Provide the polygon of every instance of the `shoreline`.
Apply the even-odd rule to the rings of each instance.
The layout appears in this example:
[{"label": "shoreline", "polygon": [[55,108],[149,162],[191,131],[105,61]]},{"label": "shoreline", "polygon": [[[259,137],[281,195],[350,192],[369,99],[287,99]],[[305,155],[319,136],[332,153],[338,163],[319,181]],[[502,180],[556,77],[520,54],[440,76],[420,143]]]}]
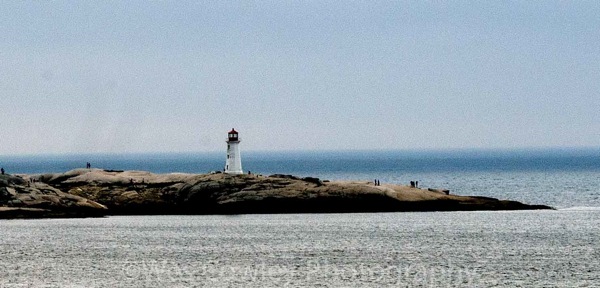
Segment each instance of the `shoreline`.
[{"label": "shoreline", "polygon": [[129,171],[94,169],[75,169],[64,173],[0,175],[0,209],[0,219],[19,218],[97,217],[135,215],[216,215],[261,214],[326,213],[401,212],[527,210],[555,209],[545,205],[530,205],[519,202],[486,197],[453,195],[442,189],[427,189],[387,183],[376,185],[371,181],[330,181],[317,178],[277,174],[266,176],[254,174],[242,174],[236,175],[220,173],[200,174],[173,173],[158,174],[142,171]]}]

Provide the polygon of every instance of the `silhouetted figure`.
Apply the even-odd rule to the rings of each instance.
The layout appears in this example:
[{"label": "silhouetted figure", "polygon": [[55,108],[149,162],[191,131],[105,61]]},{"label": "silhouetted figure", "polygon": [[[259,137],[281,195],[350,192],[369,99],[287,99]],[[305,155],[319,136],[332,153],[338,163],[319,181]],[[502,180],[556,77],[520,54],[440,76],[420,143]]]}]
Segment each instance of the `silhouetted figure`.
[{"label": "silhouetted figure", "polygon": [[91,169],[91,163],[87,162],[86,164],[86,168],[89,169]]},{"label": "silhouetted figure", "polygon": [[378,178],[377,182],[377,186],[380,186],[380,180]]},{"label": "silhouetted figure", "polygon": [[410,181],[410,184],[411,188],[415,188],[415,182],[414,181]]},{"label": "silhouetted figure", "polygon": [[415,187],[418,188],[418,181],[415,181]]},{"label": "silhouetted figure", "polygon": [[0,172],[2,176],[3,174],[4,176],[5,172],[4,168],[0,168]]}]

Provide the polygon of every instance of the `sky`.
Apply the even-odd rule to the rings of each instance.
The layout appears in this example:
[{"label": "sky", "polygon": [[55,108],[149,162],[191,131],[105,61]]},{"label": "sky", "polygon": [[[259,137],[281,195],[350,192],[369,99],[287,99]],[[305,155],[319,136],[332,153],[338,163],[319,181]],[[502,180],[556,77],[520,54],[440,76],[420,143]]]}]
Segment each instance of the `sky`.
[{"label": "sky", "polygon": [[538,148],[551,147],[600,147],[600,1],[142,1],[2,1],[0,12],[0,155],[71,153],[224,152],[227,133],[233,127],[240,132],[242,150],[276,151],[301,150],[370,150]]}]

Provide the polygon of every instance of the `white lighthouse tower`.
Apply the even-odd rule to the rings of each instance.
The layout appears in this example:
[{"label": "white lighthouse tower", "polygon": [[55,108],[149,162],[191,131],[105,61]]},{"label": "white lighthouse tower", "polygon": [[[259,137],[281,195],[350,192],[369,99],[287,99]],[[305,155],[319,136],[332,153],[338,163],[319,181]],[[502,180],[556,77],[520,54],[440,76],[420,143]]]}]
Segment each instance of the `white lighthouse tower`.
[{"label": "white lighthouse tower", "polygon": [[238,132],[232,128],[232,130],[228,132],[227,149],[227,156],[226,163],[224,171],[229,174],[243,174],[239,145],[240,141],[238,137]]}]

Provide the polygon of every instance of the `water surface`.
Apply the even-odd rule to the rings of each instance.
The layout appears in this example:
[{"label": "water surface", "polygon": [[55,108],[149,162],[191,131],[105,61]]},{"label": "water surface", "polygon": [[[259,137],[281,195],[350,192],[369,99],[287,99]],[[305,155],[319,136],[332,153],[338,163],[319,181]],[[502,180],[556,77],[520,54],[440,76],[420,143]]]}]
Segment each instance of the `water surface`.
[{"label": "water surface", "polygon": [[113,217],[98,219],[69,219],[0,221],[0,287],[40,286],[51,287],[182,287],[196,286],[217,287],[243,286],[247,287],[314,286],[329,287],[491,287],[547,287],[551,286],[586,287],[597,284],[600,269],[598,237],[600,228],[600,210],[563,210],[555,211],[481,212],[266,215],[220,216],[161,216]]}]

